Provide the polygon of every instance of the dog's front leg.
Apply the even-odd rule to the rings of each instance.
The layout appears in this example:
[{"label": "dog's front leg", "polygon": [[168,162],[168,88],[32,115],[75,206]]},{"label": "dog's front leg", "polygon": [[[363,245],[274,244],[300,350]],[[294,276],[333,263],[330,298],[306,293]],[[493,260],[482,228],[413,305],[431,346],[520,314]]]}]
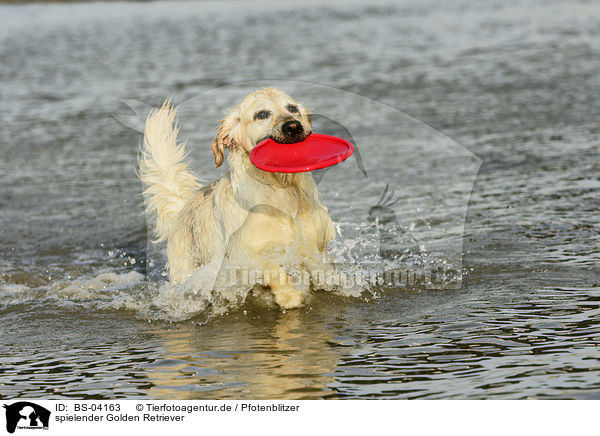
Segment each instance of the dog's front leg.
[{"label": "dog's front leg", "polygon": [[296,288],[292,279],[281,266],[275,266],[274,264],[272,269],[265,271],[265,275],[264,278],[265,282],[273,294],[276,303],[283,309],[289,309],[298,307],[302,305],[304,298],[302,291]]},{"label": "dog's front leg", "polygon": [[230,258],[242,253],[250,257],[249,262],[261,270],[265,284],[273,293],[276,303],[282,308],[286,309],[298,307],[304,302],[304,293],[295,286],[292,279],[283,269],[281,255],[289,248],[298,243],[293,219],[278,209],[268,205],[261,205],[253,208],[240,228],[231,236],[228,248],[228,257]]}]

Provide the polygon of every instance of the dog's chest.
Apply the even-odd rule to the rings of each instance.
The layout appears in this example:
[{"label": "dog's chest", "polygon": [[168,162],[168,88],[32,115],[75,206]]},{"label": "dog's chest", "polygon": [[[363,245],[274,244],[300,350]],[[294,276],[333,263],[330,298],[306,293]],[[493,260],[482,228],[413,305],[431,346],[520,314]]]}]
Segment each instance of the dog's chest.
[{"label": "dog's chest", "polygon": [[328,214],[320,205],[310,201],[305,197],[299,197],[298,208],[296,216],[294,220],[295,229],[299,240],[299,249],[307,254],[311,252],[323,250],[326,233],[326,219],[328,219]]}]

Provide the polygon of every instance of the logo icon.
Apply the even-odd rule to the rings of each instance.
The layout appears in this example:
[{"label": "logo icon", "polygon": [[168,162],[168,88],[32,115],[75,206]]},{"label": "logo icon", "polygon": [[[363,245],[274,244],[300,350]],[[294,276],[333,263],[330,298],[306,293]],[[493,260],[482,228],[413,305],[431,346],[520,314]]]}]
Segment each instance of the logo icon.
[{"label": "logo icon", "polygon": [[31,402],[22,401],[9,405],[2,405],[6,410],[6,428],[9,433],[14,433],[16,428],[23,429],[48,429],[49,421],[51,412],[43,407]]}]

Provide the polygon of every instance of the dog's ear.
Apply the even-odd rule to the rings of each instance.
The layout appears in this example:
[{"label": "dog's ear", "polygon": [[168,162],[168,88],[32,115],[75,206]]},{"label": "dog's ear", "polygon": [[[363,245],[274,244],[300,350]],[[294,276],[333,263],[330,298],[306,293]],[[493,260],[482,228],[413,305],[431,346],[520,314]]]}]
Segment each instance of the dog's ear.
[{"label": "dog's ear", "polygon": [[219,167],[222,163],[224,159],[224,148],[228,148],[231,149],[240,145],[239,140],[240,142],[239,136],[241,125],[241,117],[239,108],[236,108],[229,113],[220,123],[216,136],[211,145],[215,160],[216,167]]}]

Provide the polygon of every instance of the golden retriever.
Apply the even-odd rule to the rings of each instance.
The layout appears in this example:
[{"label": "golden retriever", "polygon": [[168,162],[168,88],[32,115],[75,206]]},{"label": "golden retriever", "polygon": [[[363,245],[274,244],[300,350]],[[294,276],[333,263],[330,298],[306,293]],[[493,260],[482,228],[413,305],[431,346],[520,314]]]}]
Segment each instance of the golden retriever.
[{"label": "golden retriever", "polygon": [[305,302],[308,294],[297,286],[286,271],[281,253],[292,247],[297,265],[310,274],[310,269],[327,258],[327,245],[334,235],[333,225],[327,209],[320,201],[315,183],[310,173],[271,173],[259,169],[250,162],[250,152],[262,140],[270,138],[282,144],[302,141],[312,132],[308,110],[279,89],[267,88],[248,94],[221,122],[211,146],[217,168],[223,163],[226,148],[229,171],[221,178],[203,187],[188,168],[185,158],[185,144],[177,144],[178,127],[175,118],[175,110],[167,100],[161,108],[150,113],[146,122],[143,148],[138,159],[140,180],[146,185],[145,193],[147,211],[156,215],[155,232],[159,240],[167,239],[167,266],[171,282],[181,283],[202,265],[212,261],[215,256],[228,259],[240,252],[247,253],[263,271],[263,286],[271,292],[276,303],[283,309],[298,307]]}]

